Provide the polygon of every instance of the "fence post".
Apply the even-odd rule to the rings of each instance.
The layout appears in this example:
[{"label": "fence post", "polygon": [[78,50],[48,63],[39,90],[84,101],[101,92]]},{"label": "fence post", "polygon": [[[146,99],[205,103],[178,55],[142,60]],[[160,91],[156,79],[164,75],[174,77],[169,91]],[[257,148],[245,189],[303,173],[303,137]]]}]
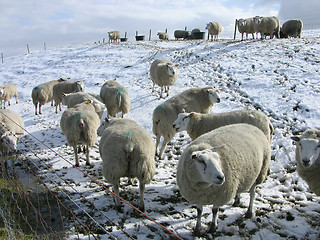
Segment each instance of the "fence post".
[{"label": "fence post", "polygon": [[151,39],[151,33],[152,33],[150,28],[149,35],[149,42]]},{"label": "fence post", "polygon": [[44,43],[44,50],[46,50],[46,43]]},{"label": "fence post", "polygon": [[4,56],[2,52],[1,55],[2,63],[4,63]]},{"label": "fence post", "polygon": [[28,44],[27,45],[27,53],[30,54],[30,50]]},{"label": "fence post", "polygon": [[234,37],[234,41],[236,38],[237,24],[238,20],[236,18],[235,22],[235,26]]}]

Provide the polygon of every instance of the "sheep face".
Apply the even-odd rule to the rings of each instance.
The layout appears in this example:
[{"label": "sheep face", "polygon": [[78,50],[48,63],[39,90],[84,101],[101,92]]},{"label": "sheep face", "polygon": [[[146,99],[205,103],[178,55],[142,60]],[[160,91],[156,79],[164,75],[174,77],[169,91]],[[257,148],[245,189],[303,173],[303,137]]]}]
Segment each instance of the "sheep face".
[{"label": "sheep face", "polygon": [[194,114],[192,113],[180,113],[178,116],[178,117],[173,124],[173,128],[174,128],[176,132],[186,131],[188,127],[190,120],[190,118],[194,116]]},{"label": "sheep face", "polygon": [[316,161],[319,157],[320,153],[320,139],[316,138],[308,138],[292,137],[292,139],[296,141],[298,143],[297,147],[299,151],[300,158],[299,160],[302,166],[307,168],[312,166]]},{"label": "sheep face", "polygon": [[8,151],[8,152],[13,151],[15,152],[17,149],[17,138],[13,135],[15,134],[13,134],[8,131],[6,132],[2,135],[0,139],[1,143],[7,147]]},{"label": "sheep face", "polygon": [[79,81],[77,81],[76,84],[76,91],[81,92],[83,92],[85,88],[85,84],[83,82]]},{"label": "sheep face", "polygon": [[174,65],[170,64],[166,64],[168,73],[168,75],[173,76],[177,73],[177,70]]},{"label": "sheep face", "polygon": [[209,95],[209,99],[212,104],[219,103],[220,103],[220,95],[218,90],[212,89],[208,89],[207,91]]},{"label": "sheep face", "polygon": [[238,26],[240,27],[244,26],[246,21],[243,19],[239,19],[238,22]]},{"label": "sheep face", "polygon": [[191,157],[195,162],[196,167],[200,175],[202,181],[209,184],[213,184],[219,186],[223,185],[225,181],[225,177],[221,167],[220,157],[218,153],[216,152],[222,147],[215,147],[211,149],[200,150],[202,151],[196,151],[191,154]]},{"label": "sheep face", "polygon": [[254,20],[255,24],[260,24],[260,23],[262,19],[263,18],[259,16],[255,16],[257,17],[254,17]]},{"label": "sheep face", "polygon": [[0,88],[0,96],[4,95],[5,91],[5,89],[4,88]]}]

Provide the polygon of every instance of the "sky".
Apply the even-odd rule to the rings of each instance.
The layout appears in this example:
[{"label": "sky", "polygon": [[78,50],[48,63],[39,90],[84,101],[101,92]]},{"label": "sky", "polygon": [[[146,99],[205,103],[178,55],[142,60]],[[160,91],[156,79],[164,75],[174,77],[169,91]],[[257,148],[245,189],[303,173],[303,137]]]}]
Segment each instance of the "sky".
[{"label": "sky", "polygon": [[235,19],[256,16],[278,16],[281,22],[291,19],[301,19],[304,23],[305,28],[320,28],[320,0],[255,0],[251,1],[245,0],[232,1],[228,0],[110,0],[12,0],[0,0],[0,52],[7,56],[27,53],[27,43],[31,52],[37,50],[44,50],[44,42],[47,49],[51,47],[65,47],[69,45],[98,42],[108,38],[108,31],[119,30],[123,36],[126,31],[129,39],[133,41],[136,31],[148,39],[150,28],[152,32],[151,39],[157,39],[156,32],[168,30],[171,39],[172,37],[175,29],[186,29],[200,28],[203,32],[207,23],[211,21],[218,21],[224,26],[220,37],[229,38],[233,36]]}]

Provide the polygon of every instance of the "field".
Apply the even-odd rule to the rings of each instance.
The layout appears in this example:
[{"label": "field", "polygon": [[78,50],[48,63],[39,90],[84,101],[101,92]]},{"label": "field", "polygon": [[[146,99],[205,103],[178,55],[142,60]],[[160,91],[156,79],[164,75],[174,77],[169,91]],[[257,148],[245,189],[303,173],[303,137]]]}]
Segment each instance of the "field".
[{"label": "field", "polygon": [[[311,192],[306,184],[297,174],[293,143],[289,136],[301,133],[305,128],[320,128],[320,110],[319,106],[320,92],[319,82],[320,50],[320,38],[311,36],[299,39],[254,40],[244,41],[221,40],[217,42],[199,41],[153,41],[98,45],[90,44],[54,49],[8,58],[0,66],[0,84],[15,83],[19,94],[19,103],[15,104],[13,98],[8,108],[22,114],[27,131],[18,144],[24,160],[36,171],[38,176],[66,202],[75,213],[92,231],[100,239],[127,239],[125,232],[132,238],[143,239],[175,239],[174,236],[124,203],[120,211],[114,206],[113,197],[100,185],[90,178],[94,179],[112,191],[112,186],[104,181],[101,170],[101,160],[98,149],[99,139],[91,152],[92,167],[85,166],[85,156],[81,154],[80,169],[74,168],[74,155],[60,128],[60,120],[62,112],[55,114],[49,103],[44,106],[42,115],[35,115],[30,95],[33,88],[41,83],[62,77],[68,77],[72,80],[83,80],[86,85],[86,92],[99,93],[104,81],[117,78],[118,82],[128,88],[131,96],[131,110],[125,117],[134,120],[142,126],[154,137],[152,130],[152,115],[154,108],[166,100],[151,94],[152,84],[149,74],[149,68],[152,61],[158,58],[166,58],[178,64],[178,80],[171,88],[169,97],[189,88],[211,85],[221,90],[221,103],[214,105],[211,112],[224,112],[245,109],[257,109],[268,115],[275,129],[272,144],[272,158],[269,175],[266,181],[258,187],[254,205],[256,216],[251,219],[243,219],[249,200],[249,193],[241,194],[241,207],[223,206],[220,211],[217,231],[213,236],[205,233],[211,220],[211,206],[205,206],[202,221],[202,237],[195,239],[320,239],[320,197]],[[191,142],[186,132],[177,134],[168,146],[162,160],[156,159],[157,170],[151,184],[147,185],[145,196],[146,214],[179,236],[184,239],[194,239],[193,231],[196,221],[196,208],[190,204],[181,196],[176,183],[176,167],[183,149]],[[120,196],[135,206],[138,205],[139,193],[138,184],[129,185],[124,178],[121,185]],[[79,233],[79,239],[89,239],[88,235],[75,230],[75,223],[68,223],[68,239],[76,238],[75,232]],[[23,172],[26,167],[17,160],[13,163],[18,172],[26,178]],[[33,188],[37,179],[25,181],[29,188]]]}]

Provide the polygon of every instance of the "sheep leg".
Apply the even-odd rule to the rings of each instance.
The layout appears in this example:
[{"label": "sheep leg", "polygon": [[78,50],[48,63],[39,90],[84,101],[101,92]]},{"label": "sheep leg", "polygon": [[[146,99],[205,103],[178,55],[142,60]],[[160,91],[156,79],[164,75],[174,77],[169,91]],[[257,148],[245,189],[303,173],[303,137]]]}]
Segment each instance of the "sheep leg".
[{"label": "sheep leg", "polygon": [[86,148],[86,165],[89,166],[90,166],[89,152],[89,146],[87,143]]},{"label": "sheep leg", "polygon": [[200,236],[201,221],[201,217],[203,209],[203,206],[201,205],[197,205],[197,219],[196,226],[194,232],[196,236]]},{"label": "sheep leg", "polygon": [[18,104],[18,100],[16,95],[15,97],[16,101],[16,104]]},{"label": "sheep leg", "polygon": [[79,162],[78,157],[77,146],[75,146],[77,145],[73,146],[75,155],[75,166],[78,167],[79,167]]},{"label": "sheep leg", "polygon": [[153,84],[152,95],[154,93],[155,89],[155,82],[153,80]]},{"label": "sheep leg", "polygon": [[235,197],[235,198],[234,202],[232,206],[236,207],[240,205],[240,194],[237,193]]},{"label": "sheep leg", "polygon": [[251,218],[253,215],[253,203],[255,196],[255,194],[256,184],[255,184],[251,187],[250,192],[250,200],[248,209],[245,215],[246,218]]},{"label": "sheep leg", "polygon": [[139,180],[140,197],[140,209],[143,213],[145,211],[144,200],[145,184],[145,183]]},{"label": "sheep leg", "polygon": [[120,179],[116,182],[118,183],[115,183],[113,187],[114,191],[114,201],[118,208],[120,209],[121,206],[120,201],[118,197],[119,197],[119,191]]},{"label": "sheep leg", "polygon": [[162,97],[163,90],[163,86],[162,86],[160,91],[160,95],[159,99],[163,98]]},{"label": "sheep leg", "polygon": [[158,156],[159,145],[161,136],[156,136],[156,150],[155,155]]},{"label": "sheep leg", "polygon": [[217,223],[218,215],[219,207],[214,207],[213,205],[212,212],[213,216],[212,217],[212,221],[210,227],[208,231],[210,233],[214,233],[217,227]]},{"label": "sheep leg", "polygon": [[168,142],[170,141],[170,139],[165,137],[164,138],[160,151],[159,156],[160,159],[162,159],[163,154]]}]

